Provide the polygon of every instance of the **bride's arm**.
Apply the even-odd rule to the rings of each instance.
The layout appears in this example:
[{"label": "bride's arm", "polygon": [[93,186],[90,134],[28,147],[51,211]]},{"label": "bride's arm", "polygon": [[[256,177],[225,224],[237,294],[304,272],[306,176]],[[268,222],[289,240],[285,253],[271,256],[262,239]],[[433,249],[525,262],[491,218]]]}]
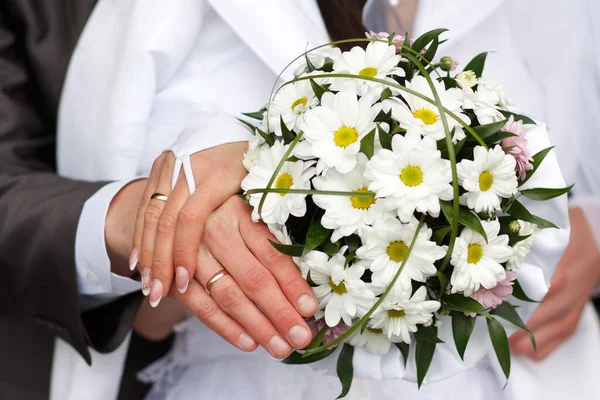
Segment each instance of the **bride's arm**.
[{"label": "bride's arm", "polygon": [[173,333],[173,329],[176,324],[182,322],[186,317],[186,308],[180,303],[173,299],[168,297],[161,302],[160,307],[154,308],[150,306],[149,301],[145,300],[140,307],[136,316],[133,327],[135,332],[147,339],[153,341],[159,341],[164,339]]}]

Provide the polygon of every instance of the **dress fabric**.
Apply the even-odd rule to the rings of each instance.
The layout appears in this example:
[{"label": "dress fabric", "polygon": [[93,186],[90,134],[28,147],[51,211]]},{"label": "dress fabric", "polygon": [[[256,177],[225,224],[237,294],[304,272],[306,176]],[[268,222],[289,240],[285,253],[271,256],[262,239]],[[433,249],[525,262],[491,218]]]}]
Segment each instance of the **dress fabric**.
[{"label": "dress fabric", "polygon": [[[89,178],[131,179],[150,170],[152,160],[171,144],[186,127],[196,125],[199,140],[219,138],[224,142],[237,138],[227,130],[215,132],[213,123],[201,123],[216,116],[229,116],[229,122],[241,112],[257,110],[265,104],[276,76],[270,59],[282,60],[278,52],[267,53],[265,49],[279,49],[297,56],[306,45],[301,26],[312,26],[310,20],[294,25],[294,16],[300,18],[302,9],[313,2],[300,3],[289,0],[268,1],[253,3],[234,0],[194,1],[174,7],[162,2],[160,8],[127,6],[105,1],[100,3],[110,15],[123,17],[112,23],[122,27],[135,26],[130,30],[143,39],[126,35],[124,45],[141,45],[131,59],[122,58],[116,50],[114,72],[122,86],[109,87],[105,101],[119,99],[123,89],[128,100],[127,107],[108,107],[102,102],[103,82],[113,82],[111,74],[100,69],[91,53],[96,44],[92,40],[80,45],[80,69],[71,66],[72,88],[95,72],[97,81],[88,94],[75,90],[62,103],[75,110],[81,94],[94,112],[74,114],[78,120],[64,120],[67,140],[62,153],[69,154],[69,144],[78,143],[83,146],[85,168],[77,170],[79,164],[64,158],[64,169]],[[556,377],[547,371],[556,371],[568,378],[568,385],[580,387],[583,399],[591,392],[589,373],[599,370],[600,350],[597,318],[587,312],[574,339],[548,359],[548,364],[534,364],[513,357],[514,373],[507,387],[488,339],[484,321],[478,321],[463,364],[455,352],[449,320],[440,328],[440,337],[447,343],[440,345],[424,386],[417,391],[413,356],[405,370],[396,348],[384,357],[369,354],[359,348],[354,354],[355,380],[349,399],[516,399],[531,400],[554,397],[538,397],[535,388],[551,387],[548,377]],[[288,366],[274,360],[262,349],[248,355],[232,347],[191,316],[178,326],[174,349],[165,359],[149,367],[140,376],[145,380],[155,383],[148,400],[205,398],[216,399],[333,399],[339,394],[340,386],[336,376],[334,357],[310,366]],[[521,108],[538,117],[542,114],[542,97],[514,47],[501,14],[496,9],[502,1],[493,2],[494,11],[479,13],[480,23],[464,29],[488,29],[487,34],[498,38],[496,50],[504,56],[489,62],[489,77],[504,84],[507,91]],[[568,239],[567,201],[562,198],[539,205],[528,204],[536,214],[555,222],[562,229],[542,231],[530,256],[519,272],[519,280],[530,297],[541,299],[547,291],[552,274]],[[442,48],[461,60],[468,60],[480,48],[489,49],[485,35],[457,31],[455,46]],[[529,185],[558,187],[564,184],[555,156],[550,154]],[[80,124],[96,125],[102,120],[110,132],[110,140],[98,147],[76,138]],[[259,36],[258,19],[250,19],[247,25],[235,24],[237,15],[256,12],[273,13],[264,17],[278,22],[281,30],[270,36]],[[535,153],[550,144],[543,124],[532,133],[531,145]],[[137,92],[132,73],[155,82],[157,87],[147,93]],[[145,25],[150,17],[164,22],[159,36]],[[91,36],[107,40],[102,47],[110,50],[110,37],[100,35],[107,28],[96,22],[95,27],[101,31]],[[521,304],[519,311],[525,320],[533,313],[536,304]],[[176,18],[191,18],[192,30],[182,30]],[[572,365],[588,365],[585,370],[574,373]],[[431,21],[443,27],[450,21],[435,19]],[[300,43],[300,49],[289,49],[289,44]],[[328,38],[316,35],[317,41],[326,42]],[[295,8],[295,15],[281,12]],[[481,38],[479,42],[468,42],[471,37]],[[192,9],[201,16],[194,21]],[[485,19],[494,14],[494,24]]]}]

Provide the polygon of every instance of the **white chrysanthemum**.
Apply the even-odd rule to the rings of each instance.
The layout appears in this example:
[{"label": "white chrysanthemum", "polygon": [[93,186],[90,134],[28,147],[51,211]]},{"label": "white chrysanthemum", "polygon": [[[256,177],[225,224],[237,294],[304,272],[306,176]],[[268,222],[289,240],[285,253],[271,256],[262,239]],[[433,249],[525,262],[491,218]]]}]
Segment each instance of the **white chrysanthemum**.
[{"label": "white chrysanthemum", "polygon": [[[343,52],[335,61],[333,67],[334,73],[344,73],[385,80],[391,83],[398,84],[390,77],[394,75],[402,77],[405,76],[404,70],[398,66],[402,58],[396,54],[396,47],[383,42],[372,42],[367,45],[366,49],[356,46],[347,52]],[[383,90],[390,86],[380,83],[361,79],[349,78],[334,78],[332,81],[332,90],[346,90],[350,89],[361,95],[371,92],[380,95]]]},{"label": "white chrysanthemum", "polygon": [[282,135],[281,118],[289,130],[293,130],[297,133],[302,130],[304,122],[304,115],[306,111],[318,104],[318,100],[314,93],[309,80],[304,80],[288,84],[282,87],[273,98],[269,105],[268,116],[270,130],[280,137]]},{"label": "white chrysanthemum", "polygon": [[421,286],[411,297],[411,289],[406,290],[400,286],[396,285],[373,314],[371,320],[374,328],[381,328],[384,334],[394,342],[400,342],[411,343],[410,333],[416,332],[419,324],[430,324],[433,317],[433,313],[439,309],[440,303],[434,300],[426,300],[427,294],[425,286]]},{"label": "white chrysanthemum", "polygon": [[388,353],[392,343],[388,337],[384,335],[382,329],[373,328],[369,326],[361,333],[357,331],[349,338],[349,344],[355,347],[363,347],[370,353],[383,355]]},{"label": "white chrysanthemum", "polygon": [[259,155],[265,142],[263,137],[256,133],[256,134],[249,139],[248,144],[248,148],[247,152],[243,155],[243,164],[247,171],[251,170],[250,169],[258,160]]},{"label": "white chrysanthemum", "polygon": [[306,265],[300,268],[308,267],[311,281],[317,285],[313,290],[319,302],[320,309],[324,311],[325,322],[331,327],[336,326],[342,320],[346,325],[351,326],[353,318],[360,314],[364,315],[375,302],[375,295],[361,279],[365,269],[358,265],[352,265],[345,268],[345,259],[343,252],[347,249],[343,247],[339,252],[330,258],[324,253],[317,251],[312,251],[302,258],[301,263]]},{"label": "white chrysanthemum", "polygon": [[[415,133],[425,136],[429,136],[436,140],[445,139],[445,132],[441,117],[441,112],[437,106],[417,96],[403,92],[402,96],[406,102],[397,97],[386,99],[383,103],[383,110],[387,112],[391,110],[393,118],[409,133]],[[466,124],[470,124],[470,119],[461,111],[461,93],[459,89],[453,88],[446,90],[444,83],[432,80],[443,106],[463,120]],[[406,83],[406,87],[415,91],[429,98],[434,99],[433,93],[426,79],[422,76],[418,76]],[[465,135],[461,125],[446,113],[446,119],[450,130],[455,129],[453,140],[455,142],[463,139]]]},{"label": "white chrysanthemum", "polygon": [[454,249],[451,258],[451,263],[454,267],[451,279],[451,289],[452,293],[462,292],[465,296],[469,297],[482,286],[487,289],[494,288],[498,283],[506,278],[506,272],[501,263],[508,261],[513,254],[513,249],[508,245],[509,239],[507,235],[498,235],[501,226],[497,220],[481,221],[482,225],[487,236],[488,242],[478,233],[468,228],[464,228],[456,240]]},{"label": "white chrysanthemum", "polygon": [[[253,208],[252,218],[257,222],[260,218],[266,223],[272,223],[285,224],[290,214],[299,217],[304,216],[306,209],[305,194],[298,194],[268,193],[264,202],[261,215],[258,214],[258,207],[263,193],[249,195],[250,204]],[[277,140],[272,147],[263,146],[259,152],[258,159],[250,169],[248,174],[241,184],[242,190],[247,191],[253,189],[265,189],[283,156],[289,147]],[[315,170],[312,166],[313,162],[296,161],[294,162],[285,162],[272,185],[272,188],[283,189],[310,189],[310,179],[314,176]]]},{"label": "white chrysanthemum", "polygon": [[530,251],[535,241],[535,236],[540,229],[535,224],[520,220],[517,221],[520,226],[518,235],[523,237],[527,236],[527,238],[515,243],[513,247],[514,255],[508,260],[507,267],[507,271],[517,271]]},{"label": "white chrysanthemum", "polygon": [[[351,196],[313,195],[313,200],[317,206],[326,211],[321,220],[323,227],[333,230],[331,241],[335,242],[341,238],[358,232],[363,227],[383,218],[393,216],[392,212],[385,210],[381,202],[374,198]],[[368,182],[363,176],[367,160],[366,156],[361,153],[358,157],[358,163],[352,171],[346,174],[341,174],[334,169],[330,169],[322,176],[318,176],[313,179],[313,184],[316,189],[326,191],[338,191],[349,192],[353,191],[373,194],[368,188]]]},{"label": "white chrysanthemum", "polygon": [[411,219],[414,212],[428,213],[435,217],[439,216],[440,208],[440,200],[450,200],[453,196],[453,190],[450,183],[452,179],[449,161],[442,158],[434,140],[428,137],[422,138],[417,134],[394,135],[392,139],[392,150],[383,149],[377,152],[368,163],[364,176],[371,181],[368,188],[376,193],[378,198],[383,196],[387,207],[397,210],[398,215],[403,222],[407,222]]},{"label": "white chrysanthemum", "polygon": [[377,107],[372,106],[374,98],[365,95],[358,100],[356,93],[345,91],[335,94],[328,92],[322,95],[321,105],[306,112],[305,117],[304,140],[296,146],[295,154],[302,158],[319,158],[317,169],[320,173],[325,167],[332,168],[343,174],[350,172],[355,167],[360,147],[360,140],[375,127],[374,119],[378,111]]},{"label": "white chrysanthemum", "polygon": [[[313,67],[317,69],[322,69],[326,63],[333,63],[340,57],[342,53],[340,47],[331,47],[327,46],[309,53],[307,55],[308,58]],[[298,77],[308,72],[308,67],[305,61],[303,60],[294,72],[294,76]]]},{"label": "white chrysanthemum", "polygon": [[[394,218],[383,220],[379,220],[374,223],[372,228],[368,227],[361,230],[360,235],[363,244],[357,251],[357,255],[363,262],[367,264],[372,272],[372,281],[375,286],[386,287],[391,281],[397,272],[406,256],[416,230],[418,222],[414,220],[410,223],[404,224]],[[397,282],[405,288],[411,288],[411,280],[423,282],[437,272],[434,262],[446,255],[446,251],[434,242],[430,241],[432,231],[423,225],[420,230],[414,246]]]},{"label": "white chrysanthemum", "polygon": [[513,112],[517,111],[512,103],[505,94],[502,86],[495,86],[490,80],[477,79],[477,89],[475,92],[470,86],[463,86],[462,93],[463,109],[472,109],[476,116],[480,124],[487,124],[504,120],[505,116],[499,110],[504,110]]},{"label": "white chrysanthemum", "polygon": [[501,198],[508,198],[517,192],[518,183],[515,168],[516,162],[514,157],[505,153],[502,147],[498,145],[492,149],[487,150],[481,146],[474,147],[474,160],[463,159],[457,166],[459,182],[466,191],[460,198],[461,204],[465,204],[471,209],[478,213],[483,212],[490,213],[501,208]]}]

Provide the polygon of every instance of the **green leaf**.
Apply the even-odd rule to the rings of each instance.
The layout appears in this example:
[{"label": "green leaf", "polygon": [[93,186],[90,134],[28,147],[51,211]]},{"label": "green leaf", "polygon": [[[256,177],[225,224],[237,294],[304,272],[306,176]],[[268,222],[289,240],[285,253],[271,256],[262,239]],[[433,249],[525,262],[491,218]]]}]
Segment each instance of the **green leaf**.
[{"label": "green leaf", "polygon": [[351,252],[355,252],[361,245],[361,241],[359,236],[357,235],[352,235],[344,238],[345,242],[348,247],[348,251]]},{"label": "green leaf", "polygon": [[305,255],[309,252],[317,248],[329,238],[331,232],[327,229],[322,226],[319,219],[315,219],[311,224],[307,232],[303,255]]},{"label": "green leaf", "polygon": [[419,338],[419,339],[435,343],[444,343],[437,335],[437,329],[432,325],[428,326],[420,325],[419,326],[418,330],[414,333],[415,337]]},{"label": "green leaf", "polygon": [[321,101],[322,95],[329,90],[322,86],[317,83],[312,79],[310,79],[311,89],[312,87],[312,89],[319,101]]},{"label": "green leaf", "polygon": [[524,115],[518,114],[511,112],[503,110],[499,111],[507,118],[508,118],[513,115],[514,121],[519,121],[519,120],[523,121],[524,124],[527,124],[536,125],[535,121],[528,117]]},{"label": "green leaf", "polygon": [[276,249],[280,252],[286,255],[294,257],[299,257],[303,256],[304,246],[298,245],[288,245],[277,243],[269,239],[268,239],[270,244]]},{"label": "green leaf", "polygon": [[325,336],[330,327],[326,326],[325,326],[317,333],[306,348],[306,350],[308,350],[316,348],[320,346],[323,342]]},{"label": "green leaf", "polygon": [[[427,341],[416,337],[415,361],[416,361],[417,376],[418,386],[420,388],[422,384],[432,360],[435,352],[436,344],[435,342]],[[437,337],[437,331],[436,334]]]},{"label": "green leaf", "polygon": [[307,71],[310,72],[317,70],[317,68],[313,65],[308,56],[309,52],[306,52],[304,55],[306,64],[307,66]]},{"label": "green leaf", "polygon": [[527,235],[521,236],[517,235],[509,234],[509,246],[514,246],[515,244],[528,238],[532,236],[531,235]]},{"label": "green leaf", "polygon": [[555,224],[540,217],[531,214],[519,201],[515,200],[507,211],[511,217],[536,224],[540,229],[551,228],[559,229]]},{"label": "green leaf", "polygon": [[324,252],[330,257],[337,253],[341,246],[339,241],[333,243],[329,240],[326,240],[322,246],[321,247],[322,251]]},{"label": "green leaf", "polygon": [[360,151],[366,155],[368,159],[371,159],[374,153],[374,147],[375,129],[377,128],[375,128],[369,132],[361,141]]},{"label": "green leaf", "polygon": [[266,108],[264,108],[260,110],[255,112],[245,113],[243,113],[241,114],[250,118],[258,120],[262,120],[263,119],[263,115],[266,110]]},{"label": "green leaf", "polygon": [[390,88],[388,87],[386,87],[382,92],[381,96],[380,97],[380,101],[383,101],[393,96],[393,94]]},{"label": "green leaf", "polygon": [[[480,234],[484,239],[487,243],[487,236],[484,229],[478,216],[467,208],[462,206],[459,208],[459,212],[458,223]],[[454,211],[452,203],[443,201],[440,201],[441,208],[447,220],[451,223],[454,218]]]},{"label": "green leaf", "polygon": [[255,128],[256,132],[262,137],[269,146],[273,146],[275,141],[273,137],[265,132],[258,128]]},{"label": "green leaf", "polygon": [[472,298],[464,296],[460,294],[452,294],[450,295],[446,295],[442,297],[442,302],[447,306],[453,310],[458,311],[472,313],[478,313],[484,311],[485,309],[481,304]]},{"label": "green leaf", "polygon": [[309,356],[303,357],[302,353],[296,352],[298,351],[293,351],[292,354],[283,360],[281,361],[285,364],[292,365],[297,365],[313,363],[321,360],[331,355],[337,349],[335,348],[328,349],[322,352],[317,353]]},{"label": "green leaf", "polygon": [[394,343],[401,353],[403,357],[404,363],[404,367],[406,368],[408,360],[410,345],[404,342],[400,342],[402,343]]},{"label": "green leaf", "polygon": [[340,381],[342,385],[342,390],[341,394],[337,398],[337,399],[345,397],[348,393],[351,387],[352,382],[353,378],[353,357],[354,347],[350,345],[345,343],[343,346],[337,361],[337,374]]},{"label": "green leaf", "polygon": [[492,309],[491,313],[500,317],[508,321],[514,325],[520,328],[525,330],[529,335],[532,344],[535,351],[537,348],[535,339],[532,333],[526,326],[517,312],[514,306],[507,302],[503,302],[493,310]]},{"label": "green leaf", "polygon": [[411,47],[414,51],[419,52],[424,49],[427,45],[435,39],[440,37],[439,36],[448,29],[435,29],[425,33],[415,40]]},{"label": "green leaf", "polygon": [[436,275],[440,283],[440,291],[438,297],[438,301],[444,293],[448,285],[448,277],[442,272],[438,271],[437,270]]},{"label": "green leaf", "polygon": [[465,315],[463,312],[452,312],[452,324],[454,341],[458,352],[462,360],[464,360],[464,354],[468,343],[476,322],[476,318]]},{"label": "green leaf", "polygon": [[458,87],[457,83],[455,79],[450,77],[444,77],[440,79],[437,80],[441,80],[444,84],[446,89],[454,88]]},{"label": "green leaf", "polygon": [[439,37],[435,37],[431,44],[424,55],[424,58],[430,62],[432,62],[435,57],[435,55],[437,52],[439,44]]},{"label": "green leaf", "polygon": [[391,144],[392,140],[392,135],[386,132],[382,129],[379,129],[378,134],[379,132],[379,139],[381,146],[385,149],[391,150],[392,146]]},{"label": "green leaf", "polygon": [[282,136],[284,140],[284,144],[288,144],[295,140],[295,136],[289,129],[285,123],[281,115],[280,117],[280,123],[282,134]]},{"label": "green leaf", "polygon": [[488,52],[483,52],[474,57],[465,67],[463,71],[471,70],[475,73],[477,77],[481,77],[482,76],[485,63]]},{"label": "green leaf", "polygon": [[537,301],[533,300],[526,295],[520,284],[518,280],[514,280],[513,283],[513,289],[512,296],[522,301],[536,303],[540,303],[540,301]]},{"label": "green leaf", "polygon": [[432,237],[435,242],[439,245],[441,245],[444,239],[447,235],[447,234],[451,232],[452,228],[451,226],[446,226],[438,229],[433,232]]},{"label": "green leaf", "polygon": [[562,195],[567,193],[571,190],[574,185],[563,188],[536,188],[521,190],[521,194],[530,199],[535,200],[542,201],[551,199]]},{"label": "green leaf", "polygon": [[509,345],[507,335],[503,326],[499,322],[492,318],[487,318],[488,332],[499,363],[507,379],[509,378],[511,365],[511,359]]},{"label": "green leaf", "polygon": [[548,154],[554,147],[555,146],[551,146],[542,150],[534,155],[532,163],[533,169],[530,170],[526,172],[526,176],[524,180],[520,182],[520,186],[522,185],[529,180],[531,176],[535,173],[537,169]]},{"label": "green leaf", "polygon": [[[455,147],[455,154],[458,156],[464,145],[466,143],[467,137],[464,138],[456,143],[454,147]],[[451,135],[452,137],[454,134],[454,132],[455,128],[453,128]]]},{"label": "green leaf", "polygon": [[[506,125],[507,120],[503,120],[501,121],[495,122],[488,124],[478,126],[473,128],[473,129],[480,137],[483,140],[489,145],[487,140],[495,134]],[[476,141],[471,135],[469,138],[470,141]],[[514,135],[512,132],[510,136]]]}]

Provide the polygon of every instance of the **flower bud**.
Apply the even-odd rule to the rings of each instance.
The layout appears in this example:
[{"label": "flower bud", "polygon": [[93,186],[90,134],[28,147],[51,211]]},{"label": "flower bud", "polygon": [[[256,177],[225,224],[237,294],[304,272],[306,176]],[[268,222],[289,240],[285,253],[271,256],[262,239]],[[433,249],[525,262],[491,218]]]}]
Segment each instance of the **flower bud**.
[{"label": "flower bud", "polygon": [[459,63],[459,62],[451,57],[447,56],[445,56],[441,58],[440,62],[441,66],[441,69],[447,72],[455,70]]},{"label": "flower bud", "polygon": [[510,233],[514,234],[518,234],[520,231],[521,227],[520,223],[516,220],[514,220],[509,223],[509,229]]},{"label": "flower bud", "polygon": [[471,88],[477,84],[477,78],[476,74],[472,71],[468,70],[458,73],[455,78],[463,87],[467,87]]}]

